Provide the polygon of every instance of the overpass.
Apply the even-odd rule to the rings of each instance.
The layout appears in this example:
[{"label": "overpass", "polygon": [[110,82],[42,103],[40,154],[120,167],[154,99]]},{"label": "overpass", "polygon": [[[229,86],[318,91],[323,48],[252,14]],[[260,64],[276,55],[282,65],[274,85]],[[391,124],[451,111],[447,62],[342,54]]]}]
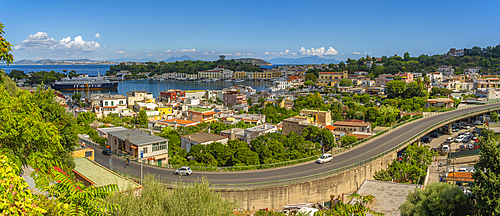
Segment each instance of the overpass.
[{"label": "overpass", "polygon": [[[195,172],[190,176],[180,176],[173,175],[173,170],[144,165],[144,173],[154,174],[168,185],[175,181],[192,182],[204,178],[208,180],[213,188],[220,192],[227,198],[237,200],[243,209],[260,208],[280,208],[285,204],[295,202],[329,200],[329,195],[339,195],[343,193],[354,192],[361,184],[364,179],[372,179],[374,172],[384,168],[396,158],[396,152],[424,136],[431,131],[454,121],[473,117],[500,110],[500,103],[495,103],[454,110],[427,117],[405,124],[371,140],[342,153],[335,155],[333,162],[324,164],[317,164],[313,162],[308,162],[292,166],[273,169],[233,172]],[[140,175],[140,164],[132,163],[126,168],[126,173],[134,175]],[[95,156],[95,161],[109,168],[109,157],[103,156],[98,150]],[[125,171],[122,165],[122,159],[112,155],[113,169],[121,172]]]}]

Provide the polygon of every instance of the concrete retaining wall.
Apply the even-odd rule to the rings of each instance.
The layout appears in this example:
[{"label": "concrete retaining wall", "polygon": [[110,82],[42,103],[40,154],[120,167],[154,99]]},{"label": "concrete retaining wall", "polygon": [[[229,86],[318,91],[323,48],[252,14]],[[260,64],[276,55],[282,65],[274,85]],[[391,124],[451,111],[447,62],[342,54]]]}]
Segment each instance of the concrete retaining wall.
[{"label": "concrete retaining wall", "polygon": [[268,187],[242,190],[217,190],[224,198],[237,202],[240,208],[247,210],[256,210],[265,208],[274,209],[280,209],[287,204],[292,203],[326,201],[330,200],[330,195],[335,195],[335,197],[344,193],[351,193],[356,191],[365,179],[373,179],[374,172],[387,168],[390,163],[396,158],[396,153],[387,155],[360,167],[332,176],[317,180],[313,180],[308,182],[298,183],[281,186]]}]

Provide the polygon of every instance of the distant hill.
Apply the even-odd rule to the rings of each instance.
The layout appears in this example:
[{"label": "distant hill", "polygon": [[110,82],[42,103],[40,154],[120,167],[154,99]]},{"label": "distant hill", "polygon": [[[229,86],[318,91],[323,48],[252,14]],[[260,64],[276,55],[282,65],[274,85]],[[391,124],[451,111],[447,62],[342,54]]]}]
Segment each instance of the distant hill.
[{"label": "distant hill", "polygon": [[96,61],[87,59],[83,59],[63,60],[53,60],[49,59],[35,60],[36,61],[23,59],[18,61],[13,62],[13,65],[82,65],[103,64],[107,64],[112,65],[110,64],[115,64],[115,62],[109,61]]},{"label": "distant hill", "polygon": [[184,56],[176,57],[171,57],[163,61],[165,62],[169,62],[184,61],[190,60],[191,61],[195,61],[197,60],[186,55],[182,55]]},{"label": "distant hill", "polygon": [[270,63],[275,64],[320,64],[327,63],[325,64],[334,63],[339,63],[340,61],[333,59],[327,59],[322,57],[316,56],[308,56],[310,57],[292,58],[277,58],[268,60]]},{"label": "distant hill", "polygon": [[246,63],[250,63],[261,66],[271,66],[272,64],[266,61],[261,59],[249,58],[242,58],[238,59],[232,59],[232,60],[241,62]]}]

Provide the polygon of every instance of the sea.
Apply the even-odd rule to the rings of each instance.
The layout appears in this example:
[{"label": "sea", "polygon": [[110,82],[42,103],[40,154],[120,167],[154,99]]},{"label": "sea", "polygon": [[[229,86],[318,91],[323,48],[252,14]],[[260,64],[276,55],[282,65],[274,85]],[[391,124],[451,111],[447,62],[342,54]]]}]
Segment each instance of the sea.
[{"label": "sea", "polygon": [[[144,90],[153,93],[154,97],[158,96],[159,92],[170,89],[191,90],[217,90],[236,85],[242,85],[251,86],[258,91],[264,90],[268,86],[269,86],[273,83],[269,81],[247,81],[236,83],[220,81],[207,83],[199,83],[195,81],[185,81],[167,80],[163,81],[147,80],[142,80],[120,81],[118,85],[117,89],[96,90],[91,90],[88,94],[97,93],[126,95],[126,93],[135,90]],[[62,72],[65,70],[69,71],[74,70],[80,74],[87,74],[90,76],[97,76],[99,71],[99,75],[104,75],[111,65],[12,65],[8,66],[4,65],[0,65],[0,69],[4,69],[8,73],[13,70],[20,70],[26,72],[49,71]],[[71,95],[78,91],[60,91],[66,95]],[[83,95],[85,97],[87,92],[85,91]]]}]

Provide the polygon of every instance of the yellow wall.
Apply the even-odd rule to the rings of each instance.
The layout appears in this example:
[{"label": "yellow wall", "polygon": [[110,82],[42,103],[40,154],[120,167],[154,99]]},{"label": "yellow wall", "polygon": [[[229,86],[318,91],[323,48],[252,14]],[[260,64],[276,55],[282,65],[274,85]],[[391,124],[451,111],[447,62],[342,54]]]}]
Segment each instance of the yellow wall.
[{"label": "yellow wall", "polygon": [[[93,152],[91,153],[91,156],[85,158],[91,159],[90,160],[94,161],[94,153],[95,153],[93,149],[89,148],[83,148],[85,149],[76,150],[72,152],[72,156],[75,158],[85,157],[86,152]],[[87,153],[89,154],[90,154],[90,153]]]},{"label": "yellow wall", "polygon": [[157,107],[156,109],[159,111],[160,115],[166,114],[167,115],[172,114],[172,107]]}]

